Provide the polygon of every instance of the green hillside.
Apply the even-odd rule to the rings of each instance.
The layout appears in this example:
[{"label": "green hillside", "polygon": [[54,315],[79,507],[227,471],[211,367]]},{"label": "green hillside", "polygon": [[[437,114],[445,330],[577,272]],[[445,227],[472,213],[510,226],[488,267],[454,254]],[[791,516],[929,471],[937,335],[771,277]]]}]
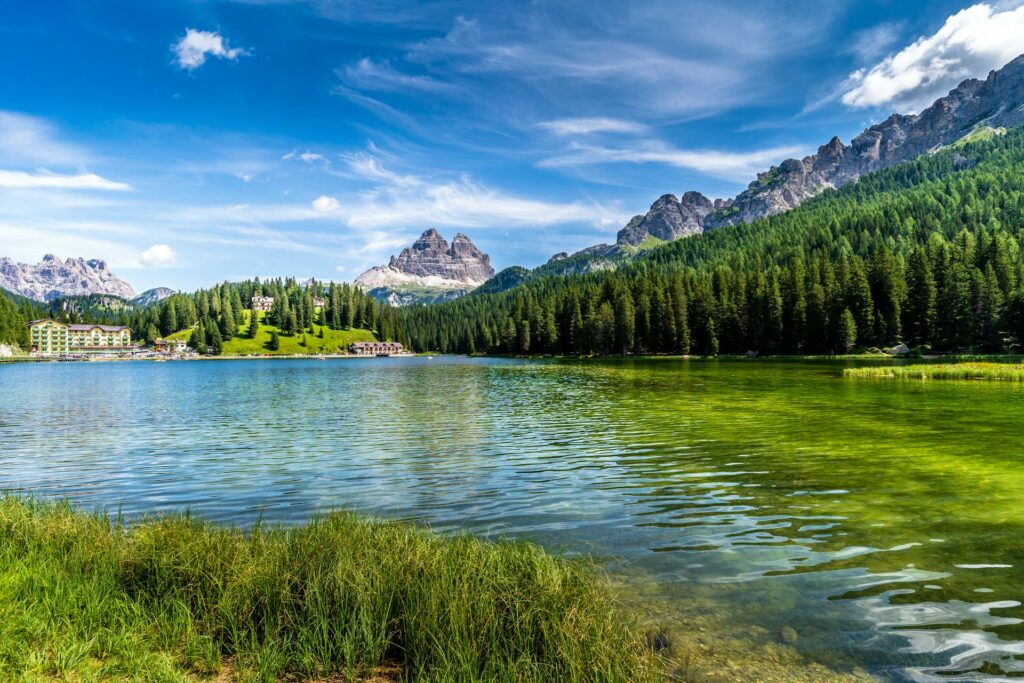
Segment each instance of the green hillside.
[{"label": "green hillside", "polygon": [[[250,311],[242,311],[242,318],[238,334],[233,338],[223,343],[223,355],[283,355],[306,354],[332,354],[340,352],[346,352],[352,343],[360,341],[375,341],[375,336],[371,331],[362,329],[336,330],[314,324],[315,333],[301,333],[290,335],[279,334],[280,349],[274,350],[269,348],[272,333],[279,328],[261,323],[266,314],[260,313],[261,322],[258,333],[254,339],[247,335]],[[189,339],[192,333],[192,328],[169,335],[170,339]],[[318,336],[322,330],[323,337]]]},{"label": "green hillside", "polygon": [[904,342],[914,348],[944,352],[971,351],[998,353],[1024,346],[1024,135],[1020,128],[1001,134],[979,132],[960,145],[871,174],[838,190],[828,190],[792,211],[645,249],[615,270],[564,275],[541,275],[538,268],[524,283],[505,291],[479,294],[441,305],[403,309],[396,314],[396,333],[418,351],[554,354],[664,353],[677,354],[823,354],[892,346]]}]

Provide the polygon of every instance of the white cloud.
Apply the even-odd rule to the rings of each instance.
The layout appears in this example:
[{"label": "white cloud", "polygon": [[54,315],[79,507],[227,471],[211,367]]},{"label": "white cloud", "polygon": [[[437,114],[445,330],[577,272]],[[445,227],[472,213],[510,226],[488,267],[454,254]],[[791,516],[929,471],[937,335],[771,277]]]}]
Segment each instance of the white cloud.
[{"label": "white cloud", "polygon": [[858,32],[854,34],[852,42],[844,52],[856,56],[862,63],[877,59],[888,53],[891,48],[899,41],[904,26],[902,22],[886,22]]},{"label": "white cloud", "polygon": [[777,147],[745,152],[729,152],[717,150],[685,150],[671,147],[657,141],[648,140],[631,147],[608,147],[576,144],[570,145],[570,151],[562,155],[551,157],[540,162],[539,166],[551,168],[579,166],[609,163],[656,163],[695,170],[705,174],[729,180],[740,181],[749,180],[756,172],[802,152],[800,147]]},{"label": "white cloud", "polygon": [[20,189],[59,189],[82,190],[123,191],[131,190],[131,185],[109,180],[93,173],[82,173],[74,175],[63,175],[42,171],[32,174],[22,171],[0,170],[0,187]]},{"label": "white cloud", "polygon": [[340,203],[336,198],[331,196],[322,195],[312,201],[312,208],[316,211],[322,213],[333,213],[339,211],[341,207]]},{"label": "white cloud", "polygon": [[389,61],[375,61],[368,58],[364,58],[337,71],[337,76],[349,86],[362,90],[378,90],[405,91],[410,90],[439,91],[456,89],[454,85],[425,75],[409,74],[394,68]]},{"label": "white cloud", "polygon": [[187,28],[185,36],[172,46],[179,68],[191,71],[203,65],[208,55],[233,61],[249,54],[248,50],[241,48],[229,48],[227,41],[220,33]]},{"label": "white cloud", "polygon": [[281,157],[282,161],[299,160],[309,164],[326,161],[324,155],[309,151],[300,152],[297,148]]},{"label": "white cloud", "polygon": [[854,108],[893,106],[905,112],[919,111],[946,93],[964,79],[983,76],[993,69],[997,69],[1024,52],[1024,6],[1000,10],[981,2],[947,18],[943,26],[933,35],[920,38],[912,44],[870,68],[856,71],[850,75],[841,90],[843,103]]},{"label": "white cloud", "polygon": [[255,173],[240,171],[234,171],[233,175],[244,182],[247,183],[251,182],[255,177]]},{"label": "white cloud", "polygon": [[155,244],[144,251],[141,255],[140,260],[143,265],[150,268],[164,268],[175,264],[177,258],[177,254],[169,245],[163,244]]},{"label": "white cloud", "polygon": [[0,110],[0,157],[8,163],[20,162],[30,164],[79,165],[86,162],[87,156],[83,150],[71,144],[61,141],[53,125],[46,120],[20,113]]},{"label": "white cloud", "polygon": [[557,119],[539,123],[538,126],[559,135],[565,136],[576,135],[584,135],[601,132],[622,133],[640,133],[647,130],[646,126],[628,120],[600,117],[582,117]]}]

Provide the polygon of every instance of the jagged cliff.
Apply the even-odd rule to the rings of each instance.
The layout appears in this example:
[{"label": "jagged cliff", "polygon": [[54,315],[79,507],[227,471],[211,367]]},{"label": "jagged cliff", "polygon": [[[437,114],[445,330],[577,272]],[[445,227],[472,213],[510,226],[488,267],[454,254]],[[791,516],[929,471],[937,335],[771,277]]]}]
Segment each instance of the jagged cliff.
[{"label": "jagged cliff", "polygon": [[985,80],[969,79],[917,115],[894,114],[884,121],[868,128],[846,145],[836,136],[820,147],[817,152],[802,159],[788,159],[762,173],[741,193],[733,199],[712,201],[698,192],[687,192],[679,200],[673,195],[664,195],[656,201],[646,215],[634,217],[617,236],[619,245],[638,245],[650,236],[667,241],[722,226],[751,221],[792,209],[827,188],[841,187],[867,173],[894,165],[953,143],[980,130],[992,130],[1024,124],[1024,58],[1023,54],[999,70],[991,72]]},{"label": "jagged cliff", "polygon": [[80,296],[94,294],[107,294],[130,300],[136,296],[131,286],[112,273],[104,261],[97,259],[70,258],[65,261],[49,253],[36,265],[17,263],[8,257],[0,258],[0,287],[19,295],[39,301],[51,301],[62,296]]},{"label": "jagged cliff", "polygon": [[495,273],[488,255],[483,252],[463,233],[457,233],[450,244],[434,229],[428,229],[410,246],[391,258],[387,265],[371,268],[356,278],[355,283],[363,287],[379,299],[397,305],[419,302],[445,300],[463,295],[490,279]]}]

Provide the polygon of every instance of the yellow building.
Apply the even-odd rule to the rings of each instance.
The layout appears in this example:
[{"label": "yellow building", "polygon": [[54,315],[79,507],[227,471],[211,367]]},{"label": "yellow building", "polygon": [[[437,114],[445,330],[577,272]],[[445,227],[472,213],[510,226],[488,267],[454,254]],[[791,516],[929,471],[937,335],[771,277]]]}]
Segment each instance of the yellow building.
[{"label": "yellow building", "polygon": [[67,324],[49,318],[28,322],[30,330],[30,343],[32,352],[41,355],[95,354],[100,353],[119,353],[128,351],[132,348],[131,331],[128,327],[90,324]]},{"label": "yellow building", "polygon": [[70,334],[68,329],[68,325],[54,320],[44,319],[31,321],[27,324],[30,329],[30,345],[32,353],[43,355],[64,355],[69,353]]}]

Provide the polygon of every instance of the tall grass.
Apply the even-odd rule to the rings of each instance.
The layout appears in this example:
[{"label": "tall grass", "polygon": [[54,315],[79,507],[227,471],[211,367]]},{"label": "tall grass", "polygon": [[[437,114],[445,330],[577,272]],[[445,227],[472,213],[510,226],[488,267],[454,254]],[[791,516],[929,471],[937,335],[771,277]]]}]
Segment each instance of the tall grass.
[{"label": "tall grass", "polygon": [[844,370],[844,376],[852,378],[911,379],[978,380],[1010,381],[1024,381],[1024,364],[1011,364],[972,362],[952,364],[929,364],[883,367],[852,368]]},{"label": "tall grass", "polygon": [[258,528],[249,533],[180,516],[156,518],[126,528],[101,515],[88,515],[60,505],[0,498],[0,679],[64,678],[81,679],[190,680],[228,673],[243,680],[315,679],[360,680],[390,663],[406,681],[642,681],[659,679],[658,668],[639,633],[616,606],[605,585],[586,563],[553,558],[531,544],[483,541],[467,537],[443,538],[407,524],[363,520],[351,514],[331,514],[294,529]]}]

